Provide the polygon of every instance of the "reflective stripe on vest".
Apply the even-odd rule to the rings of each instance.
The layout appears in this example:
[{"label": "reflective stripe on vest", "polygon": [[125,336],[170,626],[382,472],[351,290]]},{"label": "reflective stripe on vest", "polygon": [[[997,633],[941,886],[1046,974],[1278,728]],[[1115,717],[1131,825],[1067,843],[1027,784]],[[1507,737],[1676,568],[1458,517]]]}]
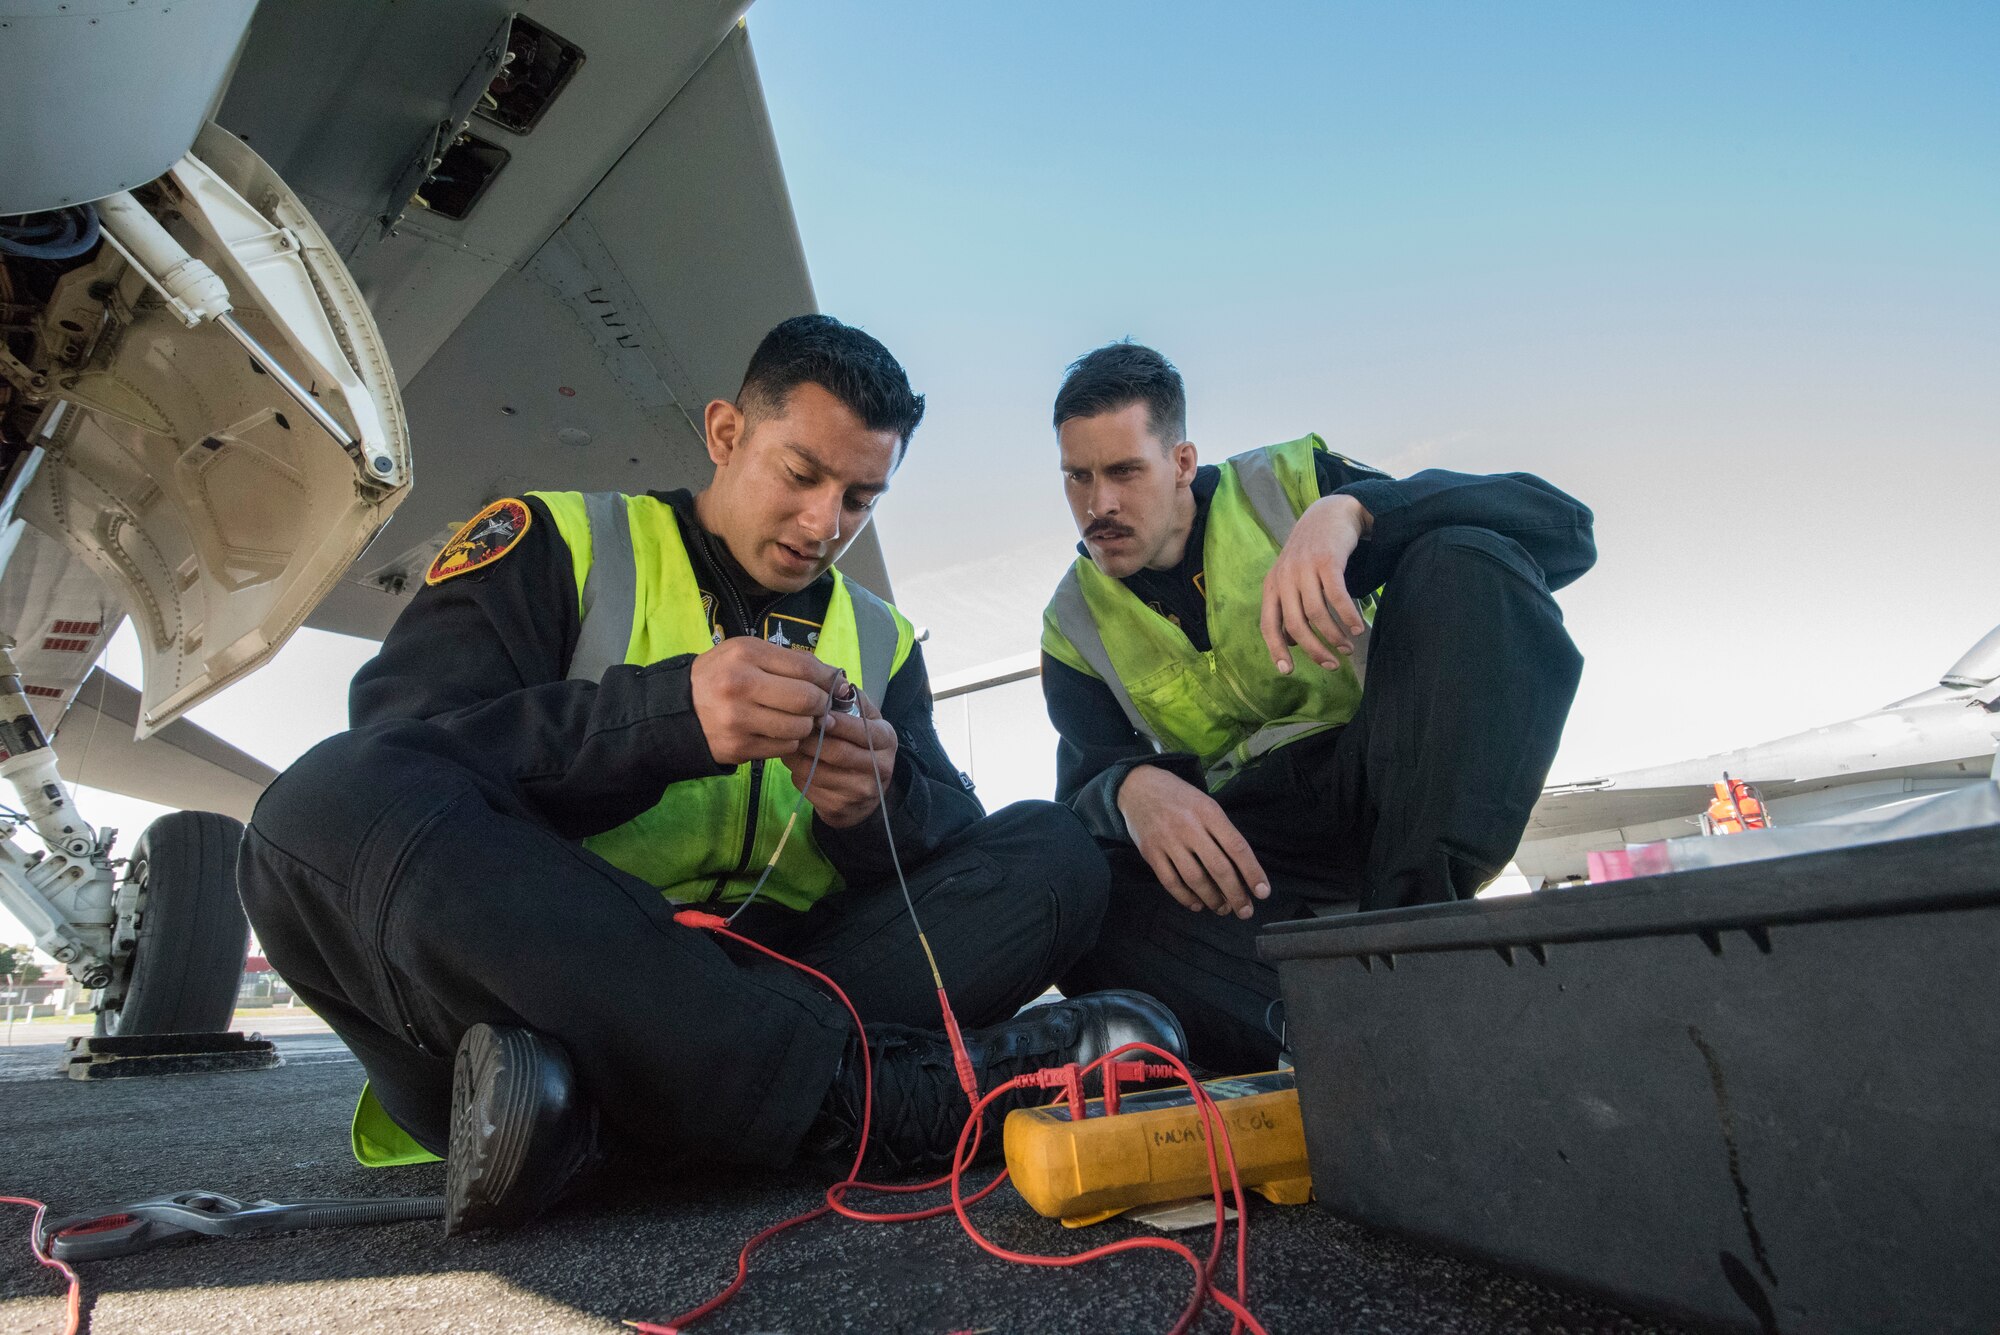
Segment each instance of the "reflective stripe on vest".
[{"label": "reflective stripe on vest", "polygon": [[[1296,511],[1274,465],[1272,450],[1260,449],[1241,454],[1228,461],[1233,468],[1245,496],[1263,527],[1281,550],[1303,510]],[[1368,618],[1364,615],[1364,630],[1353,641],[1352,665],[1358,679],[1364,682],[1372,631]],[[1284,743],[1279,741],[1260,749],[1258,755]],[[1363,607],[1364,614],[1371,612],[1373,608]],[[1307,437],[1315,443],[1318,437]]]},{"label": "reflective stripe on vest", "polygon": [[1234,457],[1226,462],[1233,470],[1245,496],[1261,524],[1277,546],[1282,548],[1296,522],[1297,514],[1267,450],[1255,450]]},{"label": "reflective stripe on vest", "polygon": [[[781,761],[742,766],[727,774],[669,784],[654,807],[624,824],[584,840],[585,846],[614,865],[661,888],[666,896],[681,902],[741,900],[775,851],[779,860],[763,897],[799,910],[842,888],[841,878],[813,841],[809,819],[802,819],[780,848],[779,839],[799,794]],[[711,626],[672,507],[656,499],[615,494],[533,493],[548,510],[570,550],[579,590],[580,630],[567,677],[597,680],[616,665],[646,663],[714,647]],[[836,572],[824,622],[812,653],[841,669],[878,703],[914,645],[914,629],[894,608]]]},{"label": "reflective stripe on vest", "polygon": [[902,641],[896,614],[890,606],[870,591],[855,583],[843,580],[843,585],[851,602],[860,657],[861,673],[858,683],[870,684],[877,707],[899,661],[897,654]]},{"label": "reflective stripe on vest", "polygon": [[[1204,555],[1211,650],[1197,652],[1184,634],[1085,558],[1079,558],[1061,581],[1045,615],[1044,649],[1059,660],[1079,665],[1106,683],[1135,730],[1159,750],[1190,751],[1200,757],[1211,789],[1258,756],[1350,718],[1361,694],[1360,662],[1368,637],[1360,637],[1354,664],[1330,674],[1295,649],[1291,675],[1277,673],[1262,642],[1257,612],[1263,578],[1305,507],[1319,496],[1313,454],[1324,446],[1315,436],[1239,455],[1226,462],[1209,513]],[[1360,602],[1364,620],[1373,614],[1371,597]]]},{"label": "reflective stripe on vest", "polygon": [[[610,667],[627,662],[637,602],[637,573],[625,498],[617,493],[587,493],[583,497],[590,538],[591,555],[580,598],[580,632],[567,674],[568,679],[599,680]],[[845,586],[852,601],[861,656],[860,682],[887,683],[898,663],[899,635],[895,612],[875,594],[855,583]],[[883,686],[873,687],[878,704]]]},{"label": "reflective stripe on vest", "polygon": [[615,493],[588,493],[583,496],[591,544],[588,573],[580,591],[580,632],[567,675],[571,679],[598,681],[611,666],[626,662],[637,603],[637,573],[628,516],[622,495]]},{"label": "reflective stripe on vest", "polygon": [[1060,582],[1050,606],[1065,637],[1082,657],[1092,673],[1108,687],[1136,732],[1152,744],[1156,752],[1163,749],[1161,741],[1138,710],[1113,664],[1095,620],[1084,597],[1074,564]]}]

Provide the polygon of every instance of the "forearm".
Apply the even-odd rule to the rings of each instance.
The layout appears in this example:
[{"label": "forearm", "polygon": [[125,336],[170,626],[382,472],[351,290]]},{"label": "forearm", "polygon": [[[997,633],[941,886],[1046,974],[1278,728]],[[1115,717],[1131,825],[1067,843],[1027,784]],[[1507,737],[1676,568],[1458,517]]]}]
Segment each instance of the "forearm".
[{"label": "forearm", "polygon": [[1148,753],[1121,758],[1101,769],[1067,795],[1057,799],[1066,803],[1095,838],[1130,843],[1125,819],[1118,805],[1119,791],[1132,770],[1151,765],[1164,769],[1199,789],[1204,786],[1204,779],[1197,757],[1187,753]]},{"label": "forearm", "polygon": [[1042,679],[1046,708],[1058,734],[1056,801],[1069,805],[1094,837],[1123,841],[1128,835],[1116,802],[1119,787],[1135,766],[1157,764],[1198,786],[1203,782],[1197,757],[1183,753],[1162,753],[1132,727],[1105,683],[1044,654]]},{"label": "forearm", "polygon": [[520,688],[500,696],[426,714],[424,720],[455,735],[489,760],[495,773],[512,779],[523,801],[562,836],[580,839],[620,825],[655,805],[670,783],[728,773],[730,767],[714,762],[692,704],[688,667],[691,655],[650,665],[613,667],[600,682],[565,680]]},{"label": "forearm", "polygon": [[1541,479],[1525,474],[1476,476],[1430,469],[1403,480],[1369,479],[1343,486],[1335,493],[1358,501],[1373,518],[1368,541],[1358,548],[1346,574],[1349,591],[1359,595],[1384,584],[1409,544],[1430,531],[1455,526],[1483,528],[1515,540],[1538,563],[1550,588],[1559,588],[1584,574],[1595,561],[1592,511]]},{"label": "forearm", "polygon": [[581,837],[616,826],[652,805],[671,781],[726,772],[714,763],[692,709],[688,656],[645,666],[614,666],[598,681],[568,679],[568,664],[579,630],[576,590],[567,551],[539,499],[525,501],[533,520],[514,548],[481,568],[422,589],[350,687],[350,718],[357,728],[395,719],[421,720],[456,736],[482,757],[489,774],[515,784],[522,801],[568,837]]}]

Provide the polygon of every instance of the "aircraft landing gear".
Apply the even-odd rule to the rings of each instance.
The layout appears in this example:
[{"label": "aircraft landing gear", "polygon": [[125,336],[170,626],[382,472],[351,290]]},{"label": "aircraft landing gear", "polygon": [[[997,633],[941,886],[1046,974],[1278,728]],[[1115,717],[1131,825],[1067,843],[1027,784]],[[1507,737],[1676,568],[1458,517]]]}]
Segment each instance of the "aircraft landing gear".
[{"label": "aircraft landing gear", "polygon": [[[234,864],[243,826],[229,817],[207,812],[175,812],[156,820],[141,837],[121,879],[110,858],[116,830],[94,830],[79,814],[21,685],[9,648],[0,640],[0,776],[13,788],[22,810],[0,809],[0,901],[33,933],[37,946],[66,966],[81,985],[97,992],[97,1033],[114,1036],[226,1030],[232,1015],[248,941],[247,923],[235,890]],[[46,851],[28,852],[11,838],[24,823],[41,839]]]},{"label": "aircraft landing gear", "polygon": [[214,1032],[228,1029],[234,1011],[248,943],[248,925],[235,888],[235,858],[243,827],[230,817],[208,812],[173,812],[150,824],[133,849],[119,897],[136,892],[136,938],[130,951],[113,962],[113,981],[98,994],[96,1034],[110,1036]]}]

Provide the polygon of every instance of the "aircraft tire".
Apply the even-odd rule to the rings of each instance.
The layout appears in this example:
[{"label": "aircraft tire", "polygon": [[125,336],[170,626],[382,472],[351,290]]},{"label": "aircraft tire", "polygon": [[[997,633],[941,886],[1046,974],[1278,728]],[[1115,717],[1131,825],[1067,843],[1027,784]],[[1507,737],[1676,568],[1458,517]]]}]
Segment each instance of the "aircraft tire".
[{"label": "aircraft tire", "polygon": [[243,830],[241,823],[220,813],[171,812],[149,826],[134,846],[127,877],[143,879],[146,888],[130,981],[119,1009],[98,1011],[95,1031],[102,1036],[213,1032],[227,1029],[232,1019],[248,944],[248,925],[235,885],[235,861]]}]

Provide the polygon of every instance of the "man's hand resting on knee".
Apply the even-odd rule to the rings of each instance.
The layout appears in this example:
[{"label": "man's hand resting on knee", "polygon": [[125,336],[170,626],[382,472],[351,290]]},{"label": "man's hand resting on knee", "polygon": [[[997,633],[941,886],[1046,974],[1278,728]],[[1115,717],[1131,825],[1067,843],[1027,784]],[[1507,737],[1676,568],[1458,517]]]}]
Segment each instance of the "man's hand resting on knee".
[{"label": "man's hand resting on knee", "polygon": [[1193,911],[1205,908],[1247,919],[1254,913],[1252,900],[1269,896],[1269,882],[1250,847],[1221,808],[1208,794],[1156,765],[1140,765],[1130,771],[1119,786],[1116,801],[1135,846],[1170,895]]},{"label": "man's hand resting on knee", "polygon": [[795,785],[803,787],[812,762],[815,745],[822,745],[819,761],[808,796],[818,817],[833,829],[847,829],[872,816],[878,807],[877,779],[870,774],[871,752],[882,795],[886,794],[895,768],[898,740],[894,726],[883,719],[875,704],[864,694],[859,696],[862,718],[834,712],[823,744],[810,737],[793,753],[782,757]]},{"label": "man's hand resting on knee", "polygon": [[1353,497],[1337,495],[1319,499],[1300,516],[1264,582],[1260,629],[1278,670],[1289,675],[1293,666],[1288,646],[1298,644],[1316,664],[1332,672],[1340,668],[1340,655],[1353,656],[1354,640],[1368,628],[1345,586],[1345,568],[1357,545],[1370,535],[1372,515]]}]

